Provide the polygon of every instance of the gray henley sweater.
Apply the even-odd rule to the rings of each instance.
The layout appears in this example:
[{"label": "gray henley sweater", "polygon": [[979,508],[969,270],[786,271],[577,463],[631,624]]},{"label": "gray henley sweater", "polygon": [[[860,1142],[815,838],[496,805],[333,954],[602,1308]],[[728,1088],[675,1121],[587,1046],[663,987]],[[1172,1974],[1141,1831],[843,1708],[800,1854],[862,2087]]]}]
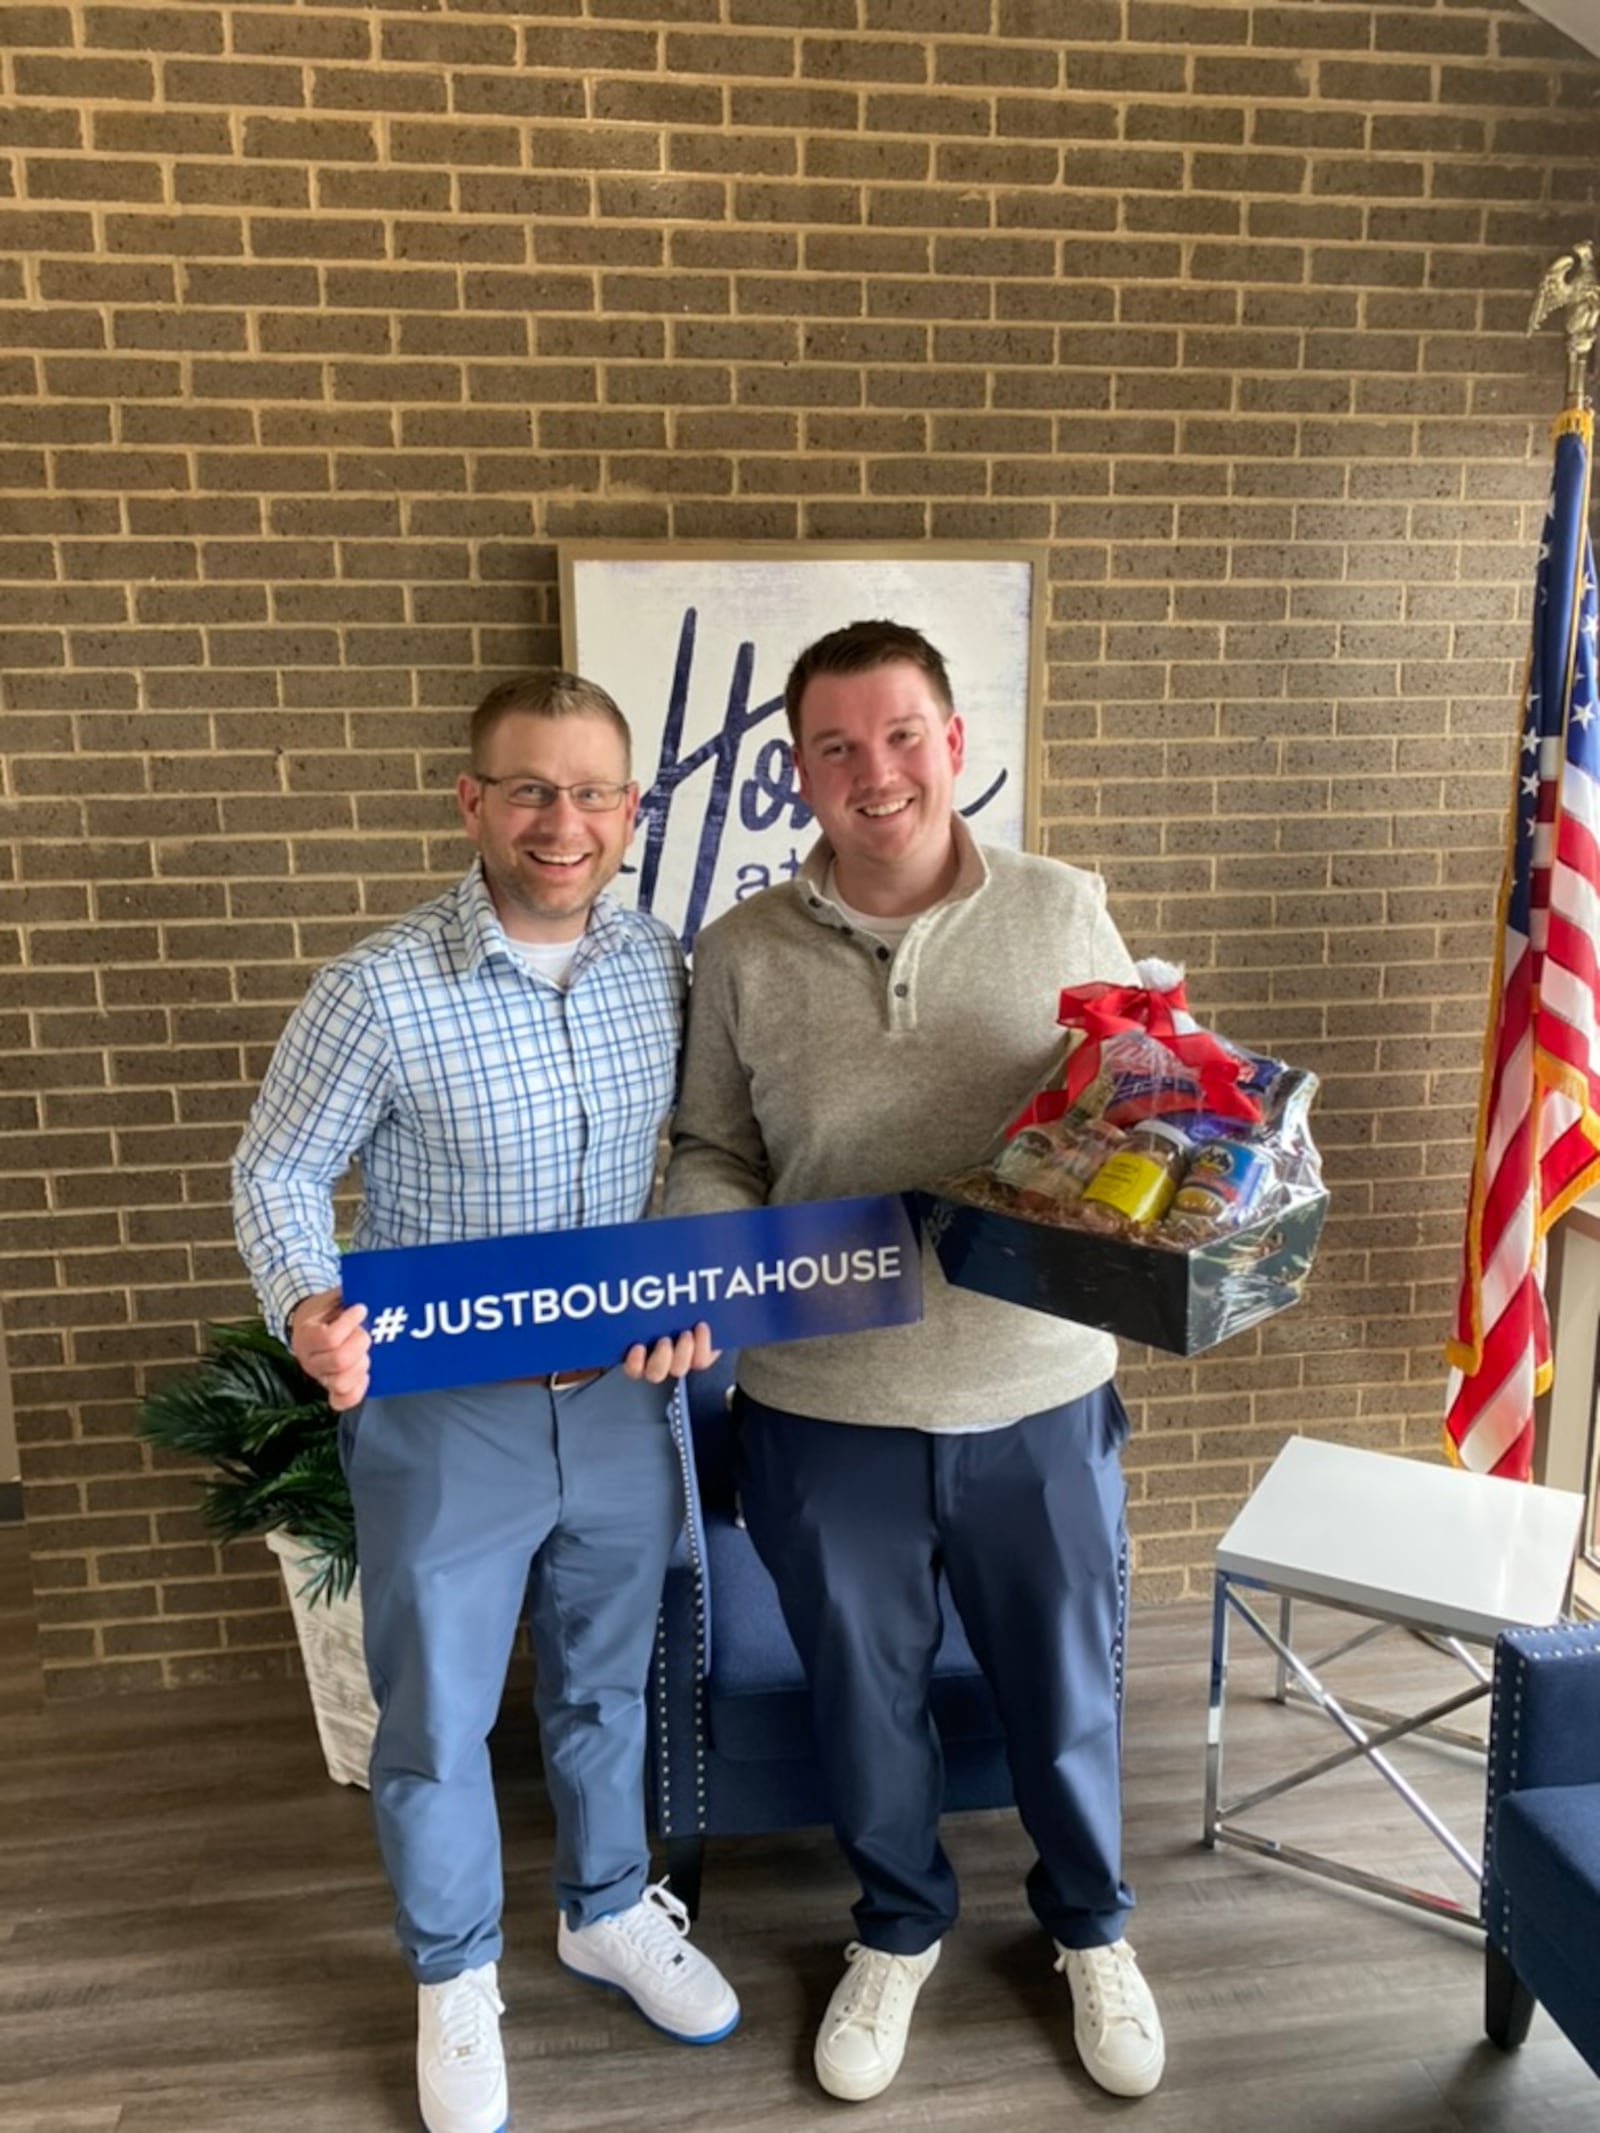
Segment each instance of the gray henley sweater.
[{"label": "gray henley sweater", "polygon": [[[961,869],[949,898],[916,917],[896,952],[853,925],[823,891],[831,853],[824,840],[812,849],[798,877],[735,906],[697,936],[682,1094],[675,1121],[664,1212],[672,1215],[928,1187],[981,1160],[999,1130],[1049,1072],[1062,1048],[1055,1001],[1063,984],[1135,981],[1134,962],[1107,912],[1102,880],[1055,861],[977,845],[956,817]],[[1076,1398],[1110,1379],[1117,1359],[1111,1336],[948,1285],[931,1250],[924,1250],[925,1319],[915,1325],[743,1349],[738,1378],[751,1397],[781,1409],[838,1422],[944,1430],[992,1427]]]}]

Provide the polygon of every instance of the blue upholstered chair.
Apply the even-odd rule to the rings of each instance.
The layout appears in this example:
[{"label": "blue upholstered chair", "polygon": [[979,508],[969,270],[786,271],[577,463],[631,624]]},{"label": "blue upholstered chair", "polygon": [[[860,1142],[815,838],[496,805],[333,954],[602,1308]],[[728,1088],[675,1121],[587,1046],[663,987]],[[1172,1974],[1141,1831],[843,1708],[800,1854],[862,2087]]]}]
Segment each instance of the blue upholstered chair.
[{"label": "blue upholstered chair", "polygon": [[[732,1423],[728,1408],[734,1358],[725,1355],[718,1367],[686,1380],[687,1430],[683,1438],[689,1517],[667,1577],[649,1693],[649,1781],[654,1824],[674,1890],[693,1912],[697,1908],[704,1844],[709,1836],[760,1833],[827,1823],[830,1819],[815,1752],[810,1706],[801,1666],[783,1621],[775,1588],[736,1515]],[[935,1666],[932,1705],[944,1748],[947,1811],[1011,1805],[1011,1781],[993,1702],[953,1609],[945,1605],[946,1632]]]},{"label": "blue upholstered chair", "polygon": [[1600,1623],[1505,1631],[1495,1650],[1484,1866],[1484,1908],[1487,1936],[1485,2026],[1494,2043],[1510,2050],[1524,2041],[1535,2003],[1540,2003],[1594,2069],[1600,2073]]}]

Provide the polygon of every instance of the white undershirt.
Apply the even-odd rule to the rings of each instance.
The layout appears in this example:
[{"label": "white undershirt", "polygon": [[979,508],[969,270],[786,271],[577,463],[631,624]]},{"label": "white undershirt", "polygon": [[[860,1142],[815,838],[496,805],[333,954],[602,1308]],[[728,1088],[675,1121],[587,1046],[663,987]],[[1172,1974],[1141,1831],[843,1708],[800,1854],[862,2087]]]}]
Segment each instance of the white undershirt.
[{"label": "white undershirt", "polygon": [[830,863],[824,882],[824,893],[857,930],[865,932],[882,941],[892,949],[897,949],[920,912],[889,917],[861,912],[844,901],[837,888],[836,867]]},{"label": "white undershirt", "polygon": [[512,954],[526,967],[560,989],[565,989],[579,945],[579,940],[545,943],[514,939],[508,935],[505,942]]}]

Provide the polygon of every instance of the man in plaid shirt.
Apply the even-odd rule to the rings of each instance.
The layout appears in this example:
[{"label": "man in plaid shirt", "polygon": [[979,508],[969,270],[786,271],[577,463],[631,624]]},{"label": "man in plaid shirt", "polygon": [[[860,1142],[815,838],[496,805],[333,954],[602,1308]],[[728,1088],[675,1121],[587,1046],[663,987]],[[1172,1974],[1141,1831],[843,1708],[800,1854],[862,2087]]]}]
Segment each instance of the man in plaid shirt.
[{"label": "man in plaid shirt", "polygon": [[367,1660],[380,1713],[371,1766],[372,1804],[403,1950],[419,1985],[418,2095],[428,2133],[501,2133],[508,2109],[496,1966],[502,1949],[500,1840],[488,1750],[513,1639],[526,1599],[537,1667],[536,1707],[555,1822],[559,1960],[575,1973],[626,1992],[650,2021],[682,2042],[715,2042],[737,2024],[739,2002],[714,1965],[687,1942],[687,1914],[663,1885],[649,1886],[643,1801],[644,1689],[665,1562],[682,1519],[681,1478],[665,1415],[664,1379],[710,1359],[706,1329],[630,1354],[625,1368],[564,1372],[453,1391],[370,1398],[364,1307],[341,1304],[332,1190],[354,1160],[363,1186],[352,1244],[374,1250],[637,1220],[647,1211],[661,1127],[673,1105],[686,981],[683,952],[667,926],[606,896],[632,834],[638,805],[625,718],[603,689],[568,674],[501,683],[476,709],[456,800],[478,858],[458,885],[361,942],[317,973],[277,1046],[234,1162],[236,1235],[267,1317],[340,1412],[341,1450],[356,1514]]}]

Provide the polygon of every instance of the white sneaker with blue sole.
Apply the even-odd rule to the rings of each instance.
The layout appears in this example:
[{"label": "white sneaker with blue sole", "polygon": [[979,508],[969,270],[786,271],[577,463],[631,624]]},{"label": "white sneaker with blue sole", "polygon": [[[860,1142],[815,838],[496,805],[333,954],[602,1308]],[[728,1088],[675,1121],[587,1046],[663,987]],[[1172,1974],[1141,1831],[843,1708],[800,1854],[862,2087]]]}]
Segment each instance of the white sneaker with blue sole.
[{"label": "white sneaker with blue sole", "polygon": [[682,2043],[713,2044],[729,2034],[741,2019],[738,1999],[715,1965],[688,1942],[689,1920],[685,1907],[662,1883],[647,1887],[638,1903],[578,1928],[570,1927],[563,1912],[558,1929],[558,1960],[573,1973],[626,1994],[651,2024]]}]

